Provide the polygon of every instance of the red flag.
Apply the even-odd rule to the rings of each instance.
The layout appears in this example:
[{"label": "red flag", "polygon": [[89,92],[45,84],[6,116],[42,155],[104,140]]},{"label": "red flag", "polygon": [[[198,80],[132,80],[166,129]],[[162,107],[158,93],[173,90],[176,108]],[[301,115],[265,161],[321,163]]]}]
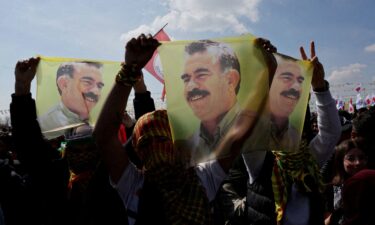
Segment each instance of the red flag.
[{"label": "red flag", "polygon": [[161,100],[164,102],[166,93],[165,86],[165,84],[163,87]]},{"label": "red flag", "polygon": [[[165,93],[164,78],[161,69],[161,64],[159,55],[157,51],[158,50],[156,50],[153,55],[149,62],[146,64],[145,69],[152,75],[160,82],[164,85],[163,86],[162,96],[161,98],[163,102],[165,97]],[[162,29],[154,35],[155,36],[153,37],[159,41],[170,41],[170,39],[163,29],[165,26]]]},{"label": "red flag", "polygon": [[354,112],[354,108],[352,102],[352,98],[350,98],[349,105],[349,110],[348,108],[349,113],[353,114]]},{"label": "red flag", "polygon": [[354,90],[358,93],[362,91],[362,88],[361,85],[362,87],[361,83],[358,83]]},{"label": "red flag", "polygon": [[[163,84],[164,84],[164,80],[163,75],[161,71],[160,60],[159,55],[157,51],[155,51],[152,57],[148,63],[146,64],[145,69],[159,81]],[[154,35],[154,38],[158,40],[159,41],[170,41],[170,40],[169,36],[165,33],[163,29],[161,29],[158,33]]]},{"label": "red flag", "polygon": [[370,106],[371,104],[371,100],[370,95],[367,95],[365,99],[365,102],[367,106]]}]

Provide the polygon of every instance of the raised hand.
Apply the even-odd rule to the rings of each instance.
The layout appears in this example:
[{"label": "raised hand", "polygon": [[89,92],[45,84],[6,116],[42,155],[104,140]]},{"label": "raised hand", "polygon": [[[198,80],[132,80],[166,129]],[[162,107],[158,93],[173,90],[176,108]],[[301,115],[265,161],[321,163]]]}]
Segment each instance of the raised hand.
[{"label": "raised hand", "polygon": [[256,38],[255,43],[261,46],[265,50],[270,53],[275,53],[277,52],[277,48],[271,44],[271,43],[268,39],[262,38]]},{"label": "raised hand", "polygon": [[326,88],[326,86],[324,78],[325,74],[323,66],[319,61],[318,58],[315,53],[315,45],[313,40],[310,44],[310,50],[311,54],[310,58],[308,58],[305,52],[303,47],[301,45],[300,50],[301,56],[303,60],[307,60],[312,62],[314,67],[313,75],[311,84],[312,84],[313,89],[319,89]]},{"label": "raised hand", "polygon": [[131,39],[127,44],[126,46],[125,59],[125,63],[128,65],[136,65],[136,68],[140,70],[144,67],[151,58],[154,52],[160,44],[157,40],[150,35],[151,34],[147,35],[142,34],[136,38]]},{"label": "raised hand", "polygon": [[34,58],[30,58],[26,60],[18,61],[15,68],[15,94],[18,95],[29,94],[30,90],[31,83],[34,78],[36,74],[36,71],[40,58],[38,57]]},{"label": "raised hand", "polygon": [[271,44],[271,43],[268,39],[260,38],[256,38],[255,40],[255,44],[261,47],[264,51],[262,51],[263,54],[268,68],[269,70],[269,85],[271,85],[275,71],[276,71],[277,63],[275,58],[273,54],[277,52],[277,48]]}]

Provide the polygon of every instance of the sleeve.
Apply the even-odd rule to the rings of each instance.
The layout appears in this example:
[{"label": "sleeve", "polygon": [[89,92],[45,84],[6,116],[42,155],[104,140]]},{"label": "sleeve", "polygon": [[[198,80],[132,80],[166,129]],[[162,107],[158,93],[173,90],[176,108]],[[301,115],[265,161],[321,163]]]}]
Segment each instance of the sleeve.
[{"label": "sleeve", "polygon": [[143,175],[138,171],[134,165],[130,164],[129,165],[124,171],[121,177],[117,183],[114,183],[110,178],[110,183],[113,188],[117,191],[121,198],[126,209],[131,211],[137,213],[138,209],[139,196],[138,195],[143,185],[144,179]]},{"label": "sleeve", "polygon": [[69,176],[69,171],[67,161],[61,157],[57,149],[53,148],[48,141],[45,140],[41,132],[37,119],[35,101],[31,98],[31,94],[21,96],[12,95],[12,101],[10,106],[12,129],[12,135],[14,139],[16,153],[27,174],[27,179],[29,195],[36,201],[34,206],[33,211],[43,212],[43,221],[48,224],[65,212],[67,204],[67,191]]},{"label": "sleeve", "polygon": [[311,141],[309,146],[312,154],[316,159],[320,168],[329,158],[330,158],[334,151],[334,148],[338,141],[340,137],[341,133],[341,126],[337,109],[336,108],[335,100],[332,97],[330,91],[326,91],[322,92],[314,92],[316,96],[316,101],[318,120],[318,126],[319,132]]},{"label": "sleeve", "polygon": [[206,162],[198,164],[195,169],[198,176],[202,184],[206,191],[207,196],[210,202],[214,199],[216,194],[219,189],[222,182],[227,175],[220,165],[216,160]]},{"label": "sleeve", "polygon": [[31,96],[31,92],[27,95],[21,96],[12,95],[12,101],[10,105],[11,120],[12,128],[12,135],[14,139],[17,155],[22,163],[29,165],[34,167],[41,164],[50,162],[51,160],[60,158],[57,150],[52,148],[44,138],[39,125],[37,118],[35,102]]},{"label": "sleeve", "polygon": [[135,93],[135,99],[134,97],[133,102],[135,113],[135,117],[137,121],[142,115],[143,115],[146,113],[151,112],[155,110],[155,106],[153,98],[151,97],[151,93],[148,91],[144,93]]}]

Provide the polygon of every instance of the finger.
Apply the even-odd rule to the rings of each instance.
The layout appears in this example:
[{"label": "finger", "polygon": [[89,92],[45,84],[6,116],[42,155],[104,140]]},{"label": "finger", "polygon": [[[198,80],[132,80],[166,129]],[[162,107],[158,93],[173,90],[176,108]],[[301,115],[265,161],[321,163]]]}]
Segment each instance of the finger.
[{"label": "finger", "polygon": [[161,44],[158,40],[154,39],[152,43],[152,45],[156,48],[160,46]]},{"label": "finger", "polygon": [[311,59],[311,62],[315,64],[319,62],[318,58],[319,57],[315,56]]},{"label": "finger", "polygon": [[39,56],[38,58],[31,58],[30,61],[30,69],[32,73],[35,73],[37,69],[38,64],[40,60]]},{"label": "finger", "polygon": [[143,33],[140,35],[139,36],[137,39],[140,43],[144,42],[146,39],[145,33],[144,35]]},{"label": "finger", "polygon": [[300,50],[301,56],[303,60],[307,60],[308,59],[305,52],[303,47],[301,45]]},{"label": "finger", "polygon": [[18,63],[18,69],[23,72],[27,71],[27,70],[29,67],[29,60],[23,60],[19,62]]},{"label": "finger", "polygon": [[149,36],[147,36],[143,34],[141,34],[140,39],[140,45],[143,46],[147,47],[152,45],[152,40],[153,40],[152,36],[147,35]]},{"label": "finger", "polygon": [[133,48],[133,47],[137,42],[138,41],[134,38],[133,38],[129,41],[128,42],[126,45],[126,48],[127,50]]},{"label": "finger", "polygon": [[315,57],[316,56],[315,51],[315,46],[314,41],[311,41],[310,47],[311,55],[311,59]]},{"label": "finger", "polygon": [[24,63],[23,59],[22,62],[20,59],[16,64],[16,69],[18,69],[22,68],[22,67]]},{"label": "finger", "polygon": [[151,46],[157,45],[155,44],[158,43],[158,40],[153,36],[149,33],[146,37]]},{"label": "finger", "polygon": [[29,61],[29,62],[31,65],[35,65],[39,63],[40,59],[39,57],[32,57],[34,58],[30,58]]},{"label": "finger", "polygon": [[268,47],[268,51],[271,53],[276,53],[277,51],[276,47],[274,46],[270,43]]}]

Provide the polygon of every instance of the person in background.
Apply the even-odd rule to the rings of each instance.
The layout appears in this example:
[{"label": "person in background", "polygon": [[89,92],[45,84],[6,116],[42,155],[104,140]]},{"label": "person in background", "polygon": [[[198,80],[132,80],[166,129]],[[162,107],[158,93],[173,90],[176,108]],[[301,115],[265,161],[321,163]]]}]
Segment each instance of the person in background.
[{"label": "person in background", "polygon": [[[237,159],[235,166],[230,170],[228,178],[224,181],[217,197],[217,207],[221,208],[221,215],[217,217],[220,224],[289,224],[308,225],[323,224],[324,219],[323,215],[321,194],[323,186],[319,169],[332,154],[339,138],[341,129],[335,102],[329,91],[329,85],[324,79],[324,69],[315,54],[315,47],[312,41],[311,46],[311,58],[307,58],[304,48],[300,48],[302,59],[311,61],[314,67],[312,82],[313,91],[316,96],[319,133],[309,142],[303,138],[297,151],[259,151],[242,154],[242,158]],[[309,124],[305,129],[311,129]]]},{"label": "person in background", "polygon": [[[12,132],[16,154],[27,175],[24,186],[20,189],[13,189],[9,194],[22,196],[20,202],[18,202],[20,212],[17,215],[17,220],[22,222],[15,224],[69,224],[69,219],[67,216],[68,200],[67,196],[69,176],[69,168],[66,160],[61,157],[60,153],[57,149],[52,147],[50,143],[44,139],[37,119],[35,102],[32,98],[30,90],[31,83],[35,76],[37,66],[39,62],[40,58],[31,58],[26,60],[18,61],[15,67],[15,91],[12,95],[12,101],[10,105]],[[5,215],[6,224],[12,224],[7,222],[7,215]],[[6,206],[2,205],[4,211]]]},{"label": "person in background", "polygon": [[[225,176],[234,158],[238,156],[239,151],[233,151],[228,157],[199,164],[195,166],[189,166],[181,156],[186,155],[173,145],[170,126],[166,110],[157,110],[145,114],[138,119],[131,137],[126,145],[122,146],[117,136],[118,128],[121,122],[121,115],[126,106],[127,99],[131,89],[137,82],[142,73],[141,69],[145,65],[159,45],[158,41],[150,36],[140,35],[137,39],[133,38],[126,44],[125,63],[116,77],[116,81],[103,107],[94,131],[96,141],[101,152],[109,172],[112,185],[119,193],[128,212],[129,224],[211,224],[212,220],[209,202],[214,199],[218,188]],[[130,163],[129,156],[124,149],[133,148],[141,162],[140,166]],[[244,118],[255,122],[256,118],[245,117],[235,122],[236,126],[242,124]],[[235,130],[231,133],[236,134]]]},{"label": "person in background", "polygon": [[343,212],[342,193],[343,186],[346,180],[367,167],[368,158],[367,153],[367,148],[365,144],[363,139],[359,138],[353,140],[349,139],[344,141],[339,145],[336,148],[334,163],[334,175],[331,184],[332,184],[333,198],[329,199],[333,203],[333,207],[330,209],[331,213],[327,218],[325,223],[332,225],[343,224],[344,218]]},{"label": "person in background", "polygon": [[344,225],[368,225],[375,224],[375,214],[374,216],[375,208],[375,197],[374,193],[375,185],[375,170],[363,169],[351,177],[344,183],[344,187],[342,192],[342,196],[344,219]]},{"label": "person in background", "polygon": [[368,168],[371,169],[375,169],[375,132],[374,134],[373,129],[375,126],[375,113],[374,109],[370,109],[357,115],[358,116],[353,119],[352,123],[351,138],[355,138],[359,137],[363,138],[366,143],[366,146],[372,149],[368,151]]}]

